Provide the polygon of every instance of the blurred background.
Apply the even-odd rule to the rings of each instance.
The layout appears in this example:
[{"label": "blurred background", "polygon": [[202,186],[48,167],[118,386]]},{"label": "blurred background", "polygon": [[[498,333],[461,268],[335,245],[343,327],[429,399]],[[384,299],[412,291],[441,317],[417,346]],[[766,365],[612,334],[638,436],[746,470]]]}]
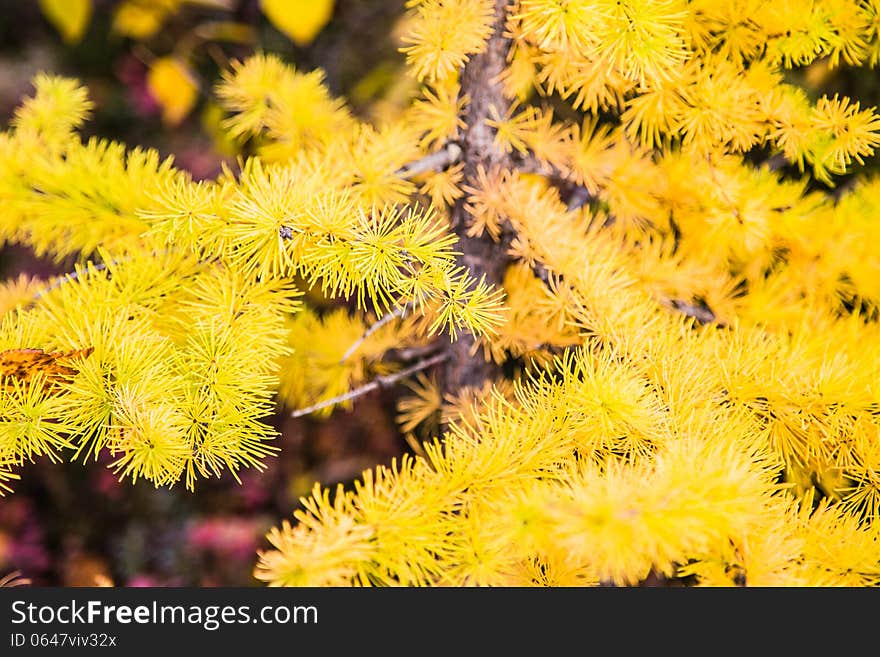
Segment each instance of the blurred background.
[{"label": "blurred background", "polygon": [[[32,92],[30,82],[35,72],[44,71],[79,78],[88,88],[96,107],[83,132],[159,150],[198,179],[215,177],[224,161],[234,167],[237,152],[219,131],[220,110],[212,101],[212,89],[232,59],[243,59],[255,51],[273,52],[302,70],[323,69],[331,92],[347,99],[351,111],[365,119],[407,99],[414,82],[401,74],[404,61],[397,41],[404,0],[318,0],[266,2],[255,0],[0,0],[0,118],[4,129],[21,99]],[[268,459],[266,471],[244,470],[241,485],[231,477],[201,480],[193,494],[181,485],[157,490],[146,481],[120,483],[101,462],[51,463],[45,458],[20,469],[21,479],[0,502],[0,577],[16,571],[36,586],[173,586],[260,585],[252,576],[257,550],[268,546],[264,532],[290,515],[314,482],[350,482],[364,469],[389,460],[407,448],[394,423],[395,400],[389,390],[363,396],[351,412],[337,411],[328,420],[294,419],[280,411],[273,421],[281,433],[278,456]],[[0,250],[0,275],[5,279],[23,273],[45,277],[72,270],[68,264],[39,260],[22,247],[8,245]]]}]

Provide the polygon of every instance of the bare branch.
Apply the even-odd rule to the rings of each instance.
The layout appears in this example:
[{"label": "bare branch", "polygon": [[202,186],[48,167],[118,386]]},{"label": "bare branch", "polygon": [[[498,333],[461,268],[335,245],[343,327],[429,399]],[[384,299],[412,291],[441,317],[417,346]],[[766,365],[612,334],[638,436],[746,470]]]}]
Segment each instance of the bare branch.
[{"label": "bare branch", "polygon": [[722,322],[718,322],[717,317],[711,309],[705,306],[694,304],[678,299],[671,299],[667,300],[663,299],[661,304],[678,311],[686,316],[694,319],[701,324],[708,324],[715,323],[720,327],[727,326]]},{"label": "bare branch", "polygon": [[[78,280],[79,276],[78,271],[74,270],[75,271],[63,274],[57,277],[50,285],[34,294],[31,303],[35,302],[43,296],[53,290],[59,287],[65,282]],[[92,263],[95,272],[99,272],[105,270],[109,266],[105,263]],[[85,273],[89,273],[87,269]]]},{"label": "bare branch", "polygon": [[0,578],[0,588],[24,586],[28,586],[32,583],[31,579],[24,577],[20,571],[16,570],[7,574]]},{"label": "bare branch", "polygon": [[567,174],[556,167],[540,161],[531,154],[518,156],[516,168],[519,172],[539,174],[548,178],[564,198],[569,211],[575,210],[590,202],[594,198],[587,188],[578,184]]},{"label": "bare branch", "polygon": [[516,159],[516,169],[521,172],[525,173],[538,174],[556,179],[563,177],[562,173],[557,168],[540,161],[530,153],[525,154],[517,154]]},{"label": "bare branch", "polygon": [[419,358],[423,358],[432,354],[443,348],[443,346],[440,340],[435,340],[427,344],[392,349],[385,353],[389,360],[403,361],[411,361]]},{"label": "bare branch", "polygon": [[395,319],[404,317],[412,305],[408,303],[384,316],[368,328],[361,337],[352,344],[340,358],[340,364],[344,363],[368,338],[380,329]]},{"label": "bare branch", "polygon": [[[513,165],[510,155],[496,144],[496,131],[488,121],[495,115],[506,116],[512,100],[506,96],[501,76],[507,66],[512,40],[507,33],[508,0],[494,0],[492,31],[483,49],[468,60],[461,72],[459,94],[468,98],[462,117],[465,125],[461,132],[462,186],[478,187],[479,170],[510,169]],[[460,197],[455,201],[450,214],[450,228],[458,238],[455,262],[478,280],[482,279],[497,289],[501,288],[507,266],[510,261],[507,236],[504,232],[500,241],[487,234],[476,236],[468,234],[474,220],[465,197]],[[502,368],[494,362],[474,356],[477,339],[472,333],[464,332],[445,347],[449,358],[438,381],[444,394],[457,394],[464,388],[480,389],[485,382],[503,376]]]},{"label": "bare branch", "polygon": [[391,374],[379,376],[371,382],[343,394],[307,407],[295,410],[291,413],[291,417],[297,418],[336,404],[351,400],[378,389],[390,387],[398,381],[410,375],[444,361],[448,358],[448,354],[442,353],[417,363],[412,366]]},{"label": "bare branch", "polygon": [[791,164],[790,163],[783,153],[776,153],[764,161],[762,165],[767,167],[768,171],[778,171]]},{"label": "bare branch", "polygon": [[[34,303],[43,296],[53,290],[65,283],[79,280],[80,276],[79,270],[76,270],[59,275],[53,280],[51,284],[34,294],[30,302]],[[107,270],[109,266],[118,264],[128,258],[116,259],[109,262],[97,262],[89,261],[83,265],[83,275],[86,275]],[[166,254],[170,252],[170,248],[157,252],[153,252],[154,255]]]},{"label": "bare branch", "polygon": [[441,171],[453,164],[459,161],[462,151],[461,147],[455,142],[448,142],[444,147],[437,151],[408,164],[401,168],[397,173],[404,178],[410,178],[427,171]]}]

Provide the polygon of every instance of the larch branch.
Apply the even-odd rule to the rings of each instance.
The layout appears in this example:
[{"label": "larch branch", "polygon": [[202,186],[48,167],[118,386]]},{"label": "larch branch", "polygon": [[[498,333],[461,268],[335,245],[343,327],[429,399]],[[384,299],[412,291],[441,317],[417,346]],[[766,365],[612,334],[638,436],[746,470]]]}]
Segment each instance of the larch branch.
[{"label": "larch branch", "polygon": [[322,409],[357,398],[375,390],[390,387],[398,381],[420,371],[445,361],[448,357],[445,352],[426,359],[400,371],[391,374],[378,376],[373,380],[346,393],[303,408],[292,411],[291,417],[296,418],[301,417]]}]

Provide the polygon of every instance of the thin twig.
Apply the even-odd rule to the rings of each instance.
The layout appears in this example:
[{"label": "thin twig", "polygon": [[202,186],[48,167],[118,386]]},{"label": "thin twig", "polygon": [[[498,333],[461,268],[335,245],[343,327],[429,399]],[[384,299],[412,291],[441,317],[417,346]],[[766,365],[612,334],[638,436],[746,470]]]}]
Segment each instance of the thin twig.
[{"label": "thin twig", "polygon": [[542,281],[547,287],[552,289],[551,279],[554,275],[544,264],[536,260],[531,263],[531,268],[534,275]]},{"label": "thin twig", "polygon": [[368,328],[361,337],[352,344],[340,358],[340,364],[344,363],[368,338],[381,328],[397,318],[403,318],[408,311],[410,304],[408,303],[396,309],[392,312],[384,316]]},{"label": "thin twig", "polygon": [[592,201],[593,197],[587,188],[575,182],[571,176],[557,167],[541,161],[531,153],[518,156],[516,170],[521,173],[530,173],[537,174],[547,177],[555,187],[559,189],[561,195],[567,197],[566,206],[568,211],[576,210]]},{"label": "thin twig", "polygon": [[694,304],[678,299],[662,299],[660,304],[676,310],[686,316],[694,319],[701,324],[705,325],[714,323],[723,328],[726,326],[723,322],[719,322],[714,312],[709,308],[705,306]]},{"label": "thin twig", "polygon": [[24,577],[20,571],[15,570],[0,578],[0,588],[26,586],[30,585],[33,582],[28,578]]},{"label": "thin twig", "polygon": [[776,153],[764,161],[762,165],[767,167],[768,171],[778,171],[791,164],[790,163],[783,153]]},{"label": "thin twig", "polygon": [[516,170],[523,173],[537,174],[552,178],[565,178],[560,170],[541,161],[529,152],[525,154],[517,154],[516,163]]},{"label": "thin twig", "polygon": [[566,205],[567,210],[571,212],[580,208],[588,204],[593,198],[591,194],[587,188],[582,186],[576,186],[571,193]]},{"label": "thin twig", "polygon": [[405,178],[410,178],[427,171],[441,171],[458,161],[462,153],[461,147],[456,142],[449,142],[444,147],[437,151],[412,162],[404,166],[398,170],[397,174]]},{"label": "thin twig", "polygon": [[[79,274],[77,270],[63,274],[56,277],[52,284],[34,294],[31,300],[31,304],[49,292],[59,287],[65,282],[78,280]],[[92,263],[95,273],[106,269],[108,265],[105,263]],[[89,273],[88,267],[85,271]]]},{"label": "thin twig", "polygon": [[[79,280],[80,276],[79,271],[75,269],[72,271],[56,276],[54,281],[48,286],[34,294],[29,303],[34,303],[44,295],[66,283]],[[89,274],[106,270],[110,266],[123,263],[127,259],[116,259],[109,262],[102,262],[96,263],[92,261],[86,262],[83,266],[83,274]],[[165,255],[172,252],[171,247],[157,252],[153,252],[153,256]],[[203,259],[199,263],[211,262]]]},{"label": "thin twig", "polygon": [[410,367],[391,374],[378,376],[372,381],[349,392],[315,404],[307,407],[295,410],[291,413],[291,417],[297,418],[336,404],[351,400],[378,389],[389,387],[398,381],[410,375],[439,363],[447,359],[449,354],[442,353],[419,362]]},{"label": "thin twig", "polygon": [[444,347],[440,340],[434,340],[433,342],[422,345],[417,345],[392,349],[386,352],[386,359],[406,362],[432,355]]}]

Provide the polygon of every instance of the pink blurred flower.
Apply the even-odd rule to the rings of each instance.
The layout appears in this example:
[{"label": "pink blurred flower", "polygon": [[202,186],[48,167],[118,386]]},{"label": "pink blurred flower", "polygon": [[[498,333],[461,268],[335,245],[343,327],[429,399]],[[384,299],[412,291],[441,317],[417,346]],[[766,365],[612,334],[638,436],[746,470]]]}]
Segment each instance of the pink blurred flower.
[{"label": "pink blurred flower", "polygon": [[160,586],[159,582],[153,577],[147,574],[138,574],[129,579],[126,585],[128,587],[153,587]]},{"label": "pink blurred flower", "polygon": [[50,568],[50,557],[45,545],[44,533],[36,518],[32,503],[26,497],[5,500],[0,509],[0,568],[3,572],[11,570],[18,570],[24,575],[35,580]]},{"label": "pink blurred flower", "polygon": [[191,548],[196,551],[209,552],[232,559],[239,560],[251,559],[257,548],[258,541],[262,536],[262,527],[253,521],[235,517],[214,517],[197,521],[188,529],[188,541]]},{"label": "pink blurred flower", "polygon": [[129,102],[136,114],[145,117],[158,116],[161,112],[161,108],[153,95],[149,90],[146,79],[147,73],[147,68],[145,64],[133,56],[128,56],[123,58],[117,63],[116,70],[117,77],[126,87]]}]

